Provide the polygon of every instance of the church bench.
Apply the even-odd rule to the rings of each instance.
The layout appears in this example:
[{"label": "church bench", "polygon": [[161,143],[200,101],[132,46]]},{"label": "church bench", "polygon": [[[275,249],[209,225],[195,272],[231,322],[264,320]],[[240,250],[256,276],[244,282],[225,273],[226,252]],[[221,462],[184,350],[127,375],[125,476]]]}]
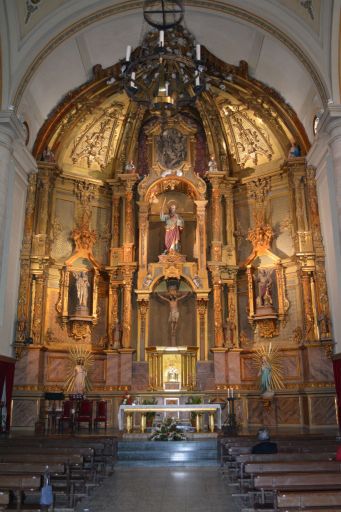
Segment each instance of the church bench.
[{"label": "church bench", "polygon": [[1,512],[5,510],[6,509],[10,499],[9,492],[7,491],[0,491],[0,510]]},{"label": "church bench", "polygon": [[0,475],[0,491],[8,491],[13,492],[16,498],[17,504],[17,510],[20,510],[22,505],[23,493],[29,491],[36,491],[40,489],[41,485],[41,475]]},{"label": "church bench", "polygon": [[17,446],[26,447],[29,449],[35,448],[50,449],[54,449],[54,450],[62,448],[75,449],[72,451],[83,448],[88,448],[93,449],[93,461],[100,470],[104,471],[106,465],[108,464],[112,466],[115,453],[115,444],[110,439],[108,443],[103,441],[97,442],[92,441],[90,439],[85,441],[76,439],[53,439],[49,438],[41,439],[42,438],[34,439],[21,439],[21,437],[17,443],[16,439],[12,439],[6,446]]},{"label": "church bench", "polygon": [[283,510],[287,511],[292,509],[297,510],[303,510],[306,512],[309,510],[314,510],[314,512],[332,510],[340,510],[341,504],[341,490],[326,491],[320,490],[322,491],[315,491],[303,492],[305,491],[278,492],[276,496],[276,507],[279,511]]},{"label": "church bench", "polygon": [[[317,491],[321,490],[325,491],[330,490],[341,490],[341,473],[296,473],[264,475],[257,475],[254,479],[254,487],[256,492],[258,491],[261,495],[261,502],[265,504],[265,498],[267,494],[271,495],[276,506],[276,501],[274,498],[279,492],[288,491]],[[255,493],[249,494],[254,501]]]},{"label": "church bench", "polygon": [[318,453],[288,453],[266,454],[244,454],[237,456],[235,462],[236,466],[235,471],[236,476],[239,478],[241,487],[243,486],[244,472],[244,468],[247,463],[259,463],[282,462],[307,461],[331,461],[335,459],[335,452],[325,453],[322,452]]},{"label": "church bench", "polygon": [[[341,473],[341,462],[333,460],[331,461],[306,461],[302,460],[300,461],[288,461],[266,462],[261,463],[257,462],[246,463],[244,469],[245,474],[249,476],[251,487],[253,487],[253,483],[256,475],[274,474],[295,473],[318,473],[322,471],[332,473]],[[241,487],[243,487],[243,478],[241,481]]]}]

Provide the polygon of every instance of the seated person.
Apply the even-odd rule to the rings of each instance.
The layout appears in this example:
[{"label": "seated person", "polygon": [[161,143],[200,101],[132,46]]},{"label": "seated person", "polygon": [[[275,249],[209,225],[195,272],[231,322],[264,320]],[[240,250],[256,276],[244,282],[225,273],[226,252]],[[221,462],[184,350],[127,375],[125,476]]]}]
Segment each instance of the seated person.
[{"label": "seated person", "polygon": [[273,454],[278,452],[277,445],[277,444],[270,441],[270,436],[269,432],[265,427],[264,429],[260,429],[258,432],[258,439],[259,443],[252,447],[252,454]]}]

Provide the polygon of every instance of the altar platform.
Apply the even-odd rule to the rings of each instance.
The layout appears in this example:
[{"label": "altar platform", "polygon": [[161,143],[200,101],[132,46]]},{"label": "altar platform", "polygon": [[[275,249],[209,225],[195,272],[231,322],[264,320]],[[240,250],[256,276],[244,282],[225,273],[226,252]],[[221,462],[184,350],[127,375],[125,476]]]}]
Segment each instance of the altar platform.
[{"label": "altar platform", "polygon": [[160,441],[149,441],[142,439],[125,439],[118,442],[117,461],[117,466],[141,467],[210,467],[218,465],[218,448],[217,436],[211,435],[215,437],[208,439],[199,439],[183,441],[170,441],[166,442]]}]

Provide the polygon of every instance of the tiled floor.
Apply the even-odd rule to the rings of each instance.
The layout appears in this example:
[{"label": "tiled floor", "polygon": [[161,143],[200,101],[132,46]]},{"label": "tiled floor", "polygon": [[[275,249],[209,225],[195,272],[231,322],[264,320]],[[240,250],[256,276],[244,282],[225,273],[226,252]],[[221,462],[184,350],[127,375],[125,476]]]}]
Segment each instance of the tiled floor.
[{"label": "tiled floor", "polygon": [[116,512],[238,512],[240,508],[230,494],[235,490],[229,487],[226,479],[222,478],[217,468],[117,468],[112,476],[108,477],[105,481],[87,501],[83,500],[77,508],[78,511],[101,512],[111,511]]}]

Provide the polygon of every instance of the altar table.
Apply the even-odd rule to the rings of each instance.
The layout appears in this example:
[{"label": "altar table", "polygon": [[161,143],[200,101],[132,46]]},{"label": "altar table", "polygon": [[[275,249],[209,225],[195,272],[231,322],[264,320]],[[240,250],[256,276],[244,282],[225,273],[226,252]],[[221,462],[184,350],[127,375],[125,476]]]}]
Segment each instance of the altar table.
[{"label": "altar table", "polygon": [[119,409],[118,418],[119,431],[124,430],[124,416],[126,416],[126,429],[129,434],[133,428],[133,417],[134,413],[141,413],[141,423],[140,428],[143,433],[146,428],[146,414],[149,412],[176,412],[174,413],[180,412],[197,413],[196,420],[196,429],[198,433],[200,430],[200,415],[208,412],[209,418],[209,428],[211,432],[214,432],[215,420],[215,414],[217,417],[217,425],[218,429],[221,429],[221,415],[222,413],[220,404],[192,404],[174,405],[121,405]]}]

